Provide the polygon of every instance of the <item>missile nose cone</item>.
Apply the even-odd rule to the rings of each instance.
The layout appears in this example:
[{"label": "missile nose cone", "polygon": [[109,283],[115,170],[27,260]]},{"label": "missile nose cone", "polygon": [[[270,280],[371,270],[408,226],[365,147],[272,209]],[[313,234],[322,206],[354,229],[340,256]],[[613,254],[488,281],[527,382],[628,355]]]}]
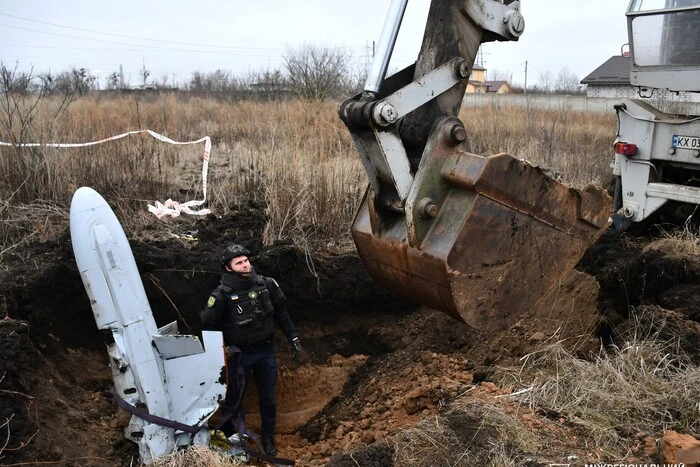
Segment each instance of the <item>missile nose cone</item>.
[{"label": "missile nose cone", "polygon": [[73,195],[70,208],[70,215],[75,215],[84,211],[101,207],[108,205],[102,196],[93,189],[89,187],[80,187]]}]

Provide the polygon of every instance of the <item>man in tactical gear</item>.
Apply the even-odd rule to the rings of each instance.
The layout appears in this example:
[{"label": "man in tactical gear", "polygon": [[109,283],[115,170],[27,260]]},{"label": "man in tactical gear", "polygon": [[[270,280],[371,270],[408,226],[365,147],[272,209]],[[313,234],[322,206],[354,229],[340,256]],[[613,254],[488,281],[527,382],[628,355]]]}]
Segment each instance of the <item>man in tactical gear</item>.
[{"label": "man in tactical gear", "polygon": [[[220,258],[222,274],[220,284],[211,294],[205,308],[200,314],[203,330],[217,330],[223,333],[229,365],[227,394],[224,406],[230,408],[235,404],[240,394],[233,394],[236,390],[235,380],[238,369],[232,366],[232,356],[240,350],[240,368],[247,382],[252,371],[259,393],[259,407],[262,423],[262,445],[265,453],[274,456],[277,452],[274,437],[276,414],[275,390],[278,365],[273,346],[275,323],[284,331],[296,355],[302,348],[297,330],[288,313],[285,296],[276,281],[256,274],[248,259],[250,252],[242,245],[232,245],[225,249]],[[221,428],[228,437],[236,432],[233,422],[229,420]]]}]

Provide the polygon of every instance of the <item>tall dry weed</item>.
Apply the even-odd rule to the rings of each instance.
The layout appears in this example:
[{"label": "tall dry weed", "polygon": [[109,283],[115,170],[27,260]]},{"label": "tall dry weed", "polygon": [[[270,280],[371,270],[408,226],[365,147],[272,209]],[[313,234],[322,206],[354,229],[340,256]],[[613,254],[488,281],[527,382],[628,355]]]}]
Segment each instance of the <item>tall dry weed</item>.
[{"label": "tall dry weed", "polygon": [[180,450],[168,455],[157,459],[149,465],[156,467],[237,467],[245,464],[232,460],[231,457],[221,452],[210,449],[208,446],[196,445],[184,450]]},{"label": "tall dry weed", "polygon": [[637,321],[618,339],[623,345],[602,350],[593,360],[582,360],[557,342],[553,342],[523,358],[523,367],[518,371],[503,370],[497,377],[505,384],[509,381],[519,388],[528,387],[521,397],[533,410],[539,408],[551,413],[557,413],[578,427],[583,435],[596,447],[622,460],[636,433],[645,432],[659,437],[667,428],[694,434],[700,430],[700,395],[696,389],[700,384],[700,370],[680,348],[677,342],[663,339],[663,322],[658,322],[650,326],[643,307],[637,311]]},{"label": "tall dry weed", "polygon": [[613,156],[612,145],[616,130],[615,114],[607,115],[574,111],[563,109],[540,109],[510,106],[496,106],[471,109],[463,109],[460,114],[468,133],[473,152],[482,155],[490,155],[501,152],[507,152],[513,156],[553,170],[561,174],[564,181],[573,186],[581,188],[590,183],[605,186],[611,177],[610,163]]},{"label": "tall dry weed", "polygon": [[[661,237],[651,242],[645,247],[645,251],[655,250],[660,251],[670,258],[692,259],[700,257],[700,227],[691,223],[687,223],[683,228],[671,230],[663,230]],[[696,265],[694,261],[693,266],[700,267],[700,265]]]},{"label": "tall dry weed", "polygon": [[451,403],[447,412],[432,419],[423,420],[418,426],[401,430],[390,439],[394,443],[395,466],[435,465],[439,462],[452,466],[511,466],[522,465],[526,458],[541,453],[542,442],[537,433],[532,431],[522,424],[517,416],[506,412],[505,408],[501,404],[463,396]]},{"label": "tall dry weed", "polygon": [[[266,203],[269,219],[264,240],[292,239],[315,245],[336,245],[348,242],[349,225],[368,182],[346,129],[337,116],[337,102],[274,101],[270,102],[224,101],[173,93],[119,96],[96,94],[75,102],[55,120],[55,114],[61,103],[49,98],[42,100],[30,133],[36,142],[82,142],[93,141],[132,130],[149,129],[178,141],[194,140],[208,134],[213,142],[209,180],[209,207],[222,216],[238,202],[252,200]],[[133,215],[134,210],[145,211],[145,203],[168,198],[184,201],[201,197],[201,147],[174,147],[140,134],[102,145],[75,149],[1,147],[0,152],[0,198],[5,204],[1,236],[7,242],[26,237],[27,223],[16,229],[9,217],[16,206],[30,206],[39,200],[66,211],[74,190],[83,185],[92,186],[114,205],[127,230],[137,232],[150,217]],[[576,186],[592,182],[605,183],[608,172],[609,148],[614,135],[613,116],[495,107],[462,111],[474,152],[486,155],[503,151],[555,169]],[[7,141],[14,137],[0,127],[0,140]]]}]

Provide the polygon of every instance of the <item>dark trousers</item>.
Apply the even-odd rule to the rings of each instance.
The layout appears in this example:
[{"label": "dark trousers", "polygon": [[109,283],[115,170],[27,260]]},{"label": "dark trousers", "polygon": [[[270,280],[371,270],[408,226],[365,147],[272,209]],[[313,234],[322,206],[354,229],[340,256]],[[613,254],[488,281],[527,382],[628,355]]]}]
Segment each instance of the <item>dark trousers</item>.
[{"label": "dark trousers", "polygon": [[[278,375],[278,363],[272,345],[268,348],[256,351],[243,352],[240,356],[240,366],[245,379],[246,389],[252,373],[259,395],[259,408],[261,419],[261,433],[263,437],[272,437],[275,431],[276,417],[276,408],[275,391]],[[229,367],[229,378],[226,401],[235,400],[238,389],[237,379],[238,369]],[[234,426],[235,421],[225,423],[221,428],[229,436],[238,431]]]}]

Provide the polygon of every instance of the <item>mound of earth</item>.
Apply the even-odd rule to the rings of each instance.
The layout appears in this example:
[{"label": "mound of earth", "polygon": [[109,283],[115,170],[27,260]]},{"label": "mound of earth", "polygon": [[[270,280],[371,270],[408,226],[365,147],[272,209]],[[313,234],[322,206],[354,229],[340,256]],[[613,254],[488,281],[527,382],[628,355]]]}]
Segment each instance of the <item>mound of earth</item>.
[{"label": "mound of earth", "polygon": [[[444,411],[451,401],[469,392],[474,398],[496,398],[503,392],[490,380],[496,367],[513,365],[547,339],[560,339],[574,344],[582,356],[615,339],[615,334],[629,322],[631,306],[650,305],[668,323],[667,332],[678,334],[690,355],[699,358],[700,310],[697,300],[700,274],[698,258],[645,249],[646,240],[622,235],[606,235],[589,250],[576,271],[550,297],[545,297],[537,313],[529,313],[503,332],[487,334],[388,292],[368,278],[356,253],[306,252],[286,242],[263,247],[260,237],[266,221],[262,206],[245,205],[224,218],[211,217],[195,221],[173,221],[167,226],[193,235],[132,242],[132,247],[158,326],[177,320],[181,332],[199,333],[198,312],[219,280],[217,260],[220,250],[234,239],[250,248],[256,270],[276,278],[289,298],[290,310],[302,336],[305,351],[301,361],[293,362],[284,338],[277,335],[280,362],[278,447],[281,455],[297,459],[299,465],[392,466],[395,455],[389,443],[382,442],[400,429],[413,427]],[[59,240],[4,254],[0,282],[3,309],[0,321],[0,464],[50,463],[82,467],[131,465],[137,457],[137,447],[122,437],[124,418],[108,394],[112,382],[102,335],[98,331],[74,261],[68,232]],[[552,417],[515,407],[525,428],[551,435],[550,451],[543,458],[586,449]],[[458,438],[474,435],[479,421],[452,417],[449,426]],[[641,450],[637,458],[652,462],[658,454]],[[253,430],[260,424],[253,409],[247,422]],[[245,405],[255,408],[255,390],[247,393]]]}]

